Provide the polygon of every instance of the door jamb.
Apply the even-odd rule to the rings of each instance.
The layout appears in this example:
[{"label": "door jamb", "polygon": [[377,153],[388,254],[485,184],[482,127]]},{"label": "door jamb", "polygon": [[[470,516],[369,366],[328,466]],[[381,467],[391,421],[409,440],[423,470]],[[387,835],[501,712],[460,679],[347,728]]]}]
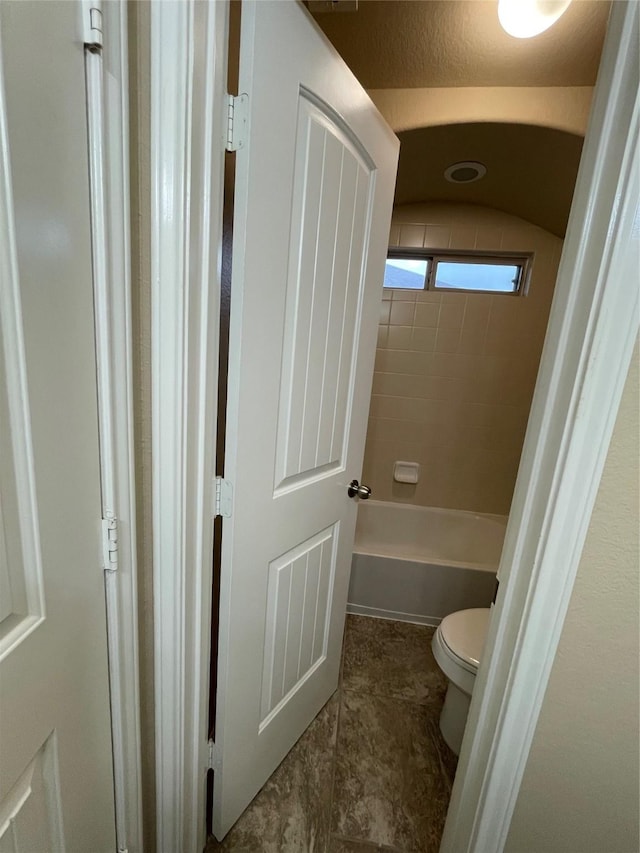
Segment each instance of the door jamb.
[{"label": "door jamb", "polygon": [[[102,6],[104,46],[85,49],[94,296],[102,506],[103,519],[111,519],[117,526],[117,569],[104,567],[105,585],[117,851],[143,853],[138,628],[136,524],[133,409],[133,365],[130,230],[128,61],[127,50],[128,38],[126,4],[121,0]],[[91,15],[87,3],[80,3],[82,39],[87,37],[86,15]]]},{"label": "door jamb", "polygon": [[613,3],[565,243],[499,570],[501,585],[475,687],[440,853],[499,853],[504,847],[568,606],[638,330],[639,302],[637,281],[639,169],[638,130],[640,102],[638,91],[638,3]]},{"label": "door jamb", "polygon": [[152,508],[153,530],[156,805],[157,849],[169,851],[200,851],[206,842],[205,785],[209,761],[208,738],[208,697],[211,613],[217,386],[223,190],[227,116],[226,82],[229,0],[206,3],[184,0],[151,4],[151,117],[150,130],[151,166]]},{"label": "door jamb", "polygon": [[[633,129],[623,66],[633,64],[634,2],[614,6],[567,239],[519,475],[501,569],[502,585],[488,640],[489,649],[479,673],[442,846],[443,853],[500,851],[503,847],[559,637],[638,326],[637,292],[631,275],[616,277],[629,263],[635,245],[630,238],[633,200],[617,175],[632,178]],[[213,448],[215,444],[216,368],[224,149],[228,0],[207,5],[186,1],[151,5],[151,80],[153,488],[157,827],[159,848],[195,852],[204,842],[204,789],[206,765],[206,696],[211,587]],[[196,14],[206,15],[206,26],[193,26]],[[533,677],[529,668],[534,659],[539,661]]]}]

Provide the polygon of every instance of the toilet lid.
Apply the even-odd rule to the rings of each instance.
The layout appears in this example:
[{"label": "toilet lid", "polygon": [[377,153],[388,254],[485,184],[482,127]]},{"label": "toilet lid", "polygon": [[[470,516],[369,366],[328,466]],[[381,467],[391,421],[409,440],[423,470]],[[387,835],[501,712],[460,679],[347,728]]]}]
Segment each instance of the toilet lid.
[{"label": "toilet lid", "polygon": [[486,638],[490,614],[490,608],[478,608],[459,611],[446,616],[440,624],[440,631],[442,638],[451,652],[463,661],[477,669]]}]

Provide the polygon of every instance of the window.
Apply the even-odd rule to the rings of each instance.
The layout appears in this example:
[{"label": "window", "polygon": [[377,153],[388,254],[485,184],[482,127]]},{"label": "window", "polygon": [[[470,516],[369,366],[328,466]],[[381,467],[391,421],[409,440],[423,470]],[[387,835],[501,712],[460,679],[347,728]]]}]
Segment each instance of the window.
[{"label": "window", "polygon": [[515,255],[511,253],[467,253],[393,248],[389,250],[385,269],[384,288],[415,290],[419,289],[512,294],[524,294],[531,257],[526,255]]},{"label": "window", "polygon": [[384,287],[389,288],[417,290],[425,288],[425,282],[428,272],[430,263],[429,259],[424,259],[409,257],[392,257],[387,257],[384,280]]}]

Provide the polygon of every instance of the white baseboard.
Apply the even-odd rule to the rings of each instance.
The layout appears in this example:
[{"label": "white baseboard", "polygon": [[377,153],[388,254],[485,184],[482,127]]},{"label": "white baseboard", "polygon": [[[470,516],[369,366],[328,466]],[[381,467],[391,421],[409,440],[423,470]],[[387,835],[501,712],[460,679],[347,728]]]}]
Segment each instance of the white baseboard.
[{"label": "white baseboard", "polygon": [[365,616],[374,618],[392,620],[435,627],[440,624],[441,618],[414,614],[388,610],[347,603],[347,614]]}]

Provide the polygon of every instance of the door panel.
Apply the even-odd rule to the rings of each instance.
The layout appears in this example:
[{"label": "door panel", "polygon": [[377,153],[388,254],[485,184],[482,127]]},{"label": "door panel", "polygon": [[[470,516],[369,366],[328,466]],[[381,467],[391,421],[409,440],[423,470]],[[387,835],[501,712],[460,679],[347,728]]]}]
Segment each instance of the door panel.
[{"label": "door panel", "polygon": [[[44,596],[41,559],[41,547],[35,491],[35,473],[31,426],[30,404],[19,275],[7,269],[0,291],[0,435],[2,439],[2,452],[0,456],[0,557],[2,561],[0,585],[0,660],[44,617]],[[9,199],[5,197],[3,205],[3,230],[6,234],[14,221],[14,210]]]},{"label": "door panel", "polygon": [[62,829],[62,816],[58,778],[59,771],[55,739],[52,734],[40,749],[0,806],[0,853],[56,853],[64,849],[64,837]]},{"label": "door panel", "polygon": [[105,608],[100,541],[101,510],[83,45],[79,42],[79,4],[55,2],[0,2],[0,338],[0,494],[4,547],[0,554],[1,592],[9,593],[0,610],[0,802],[0,849],[20,853],[42,850],[75,853],[114,851],[115,844]]},{"label": "door panel", "polygon": [[261,734],[272,718],[313,673],[314,669],[325,661],[328,640],[327,621],[333,577],[335,569],[335,546],[338,531],[335,524],[270,563],[268,572],[266,629],[262,681],[262,717],[259,728]]},{"label": "door panel", "polygon": [[276,493],[308,484],[310,479],[332,474],[344,464],[345,440],[348,433],[357,345],[357,319],[363,295],[363,239],[372,197],[372,174],[375,169],[357,141],[339,125],[343,124],[328,106],[303,89],[299,98],[292,209],[282,373],[279,395],[281,400],[276,450]]},{"label": "door panel", "polygon": [[348,483],[361,473],[380,298],[399,144],[354,78],[298,3],[262,1],[242,4],[240,91],[249,95],[249,140],[237,153],[236,172],[225,475],[234,486],[233,514],[223,525],[213,826],[217,837],[223,836],[337,687],[357,504],[347,496]]}]

